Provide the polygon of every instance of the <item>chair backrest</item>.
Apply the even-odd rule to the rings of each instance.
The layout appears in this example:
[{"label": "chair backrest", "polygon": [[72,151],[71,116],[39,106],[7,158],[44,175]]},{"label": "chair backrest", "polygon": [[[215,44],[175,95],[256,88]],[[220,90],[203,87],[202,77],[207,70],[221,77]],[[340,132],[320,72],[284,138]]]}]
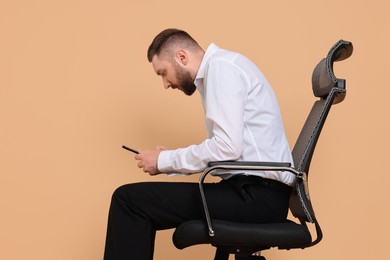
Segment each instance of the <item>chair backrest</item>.
[{"label": "chair backrest", "polygon": [[314,96],[320,98],[314,104],[300,133],[292,152],[295,168],[299,171],[304,173],[302,177],[297,179],[297,183],[292,193],[290,200],[290,209],[294,216],[298,218],[302,224],[308,222],[315,223],[317,230],[317,239],[313,242],[313,246],[321,240],[322,236],[321,230],[316,219],[311,202],[309,192],[307,187],[308,175],[311,161],[315,148],[318,139],[328,114],[332,105],[339,103],[344,100],[346,92],[346,87],[345,80],[336,78],[333,71],[333,62],[346,59],[351,56],[353,49],[352,43],[346,41],[340,40],[331,48],[326,58],[322,59],[319,64],[315,67],[312,77],[312,85]]}]

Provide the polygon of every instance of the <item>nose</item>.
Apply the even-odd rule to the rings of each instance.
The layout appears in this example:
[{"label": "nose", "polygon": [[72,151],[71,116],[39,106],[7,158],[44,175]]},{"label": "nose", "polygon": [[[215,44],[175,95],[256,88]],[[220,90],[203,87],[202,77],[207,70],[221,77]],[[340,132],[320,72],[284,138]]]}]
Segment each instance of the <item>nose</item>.
[{"label": "nose", "polygon": [[165,90],[166,89],[167,89],[171,86],[171,82],[170,82],[164,78],[162,79]]}]

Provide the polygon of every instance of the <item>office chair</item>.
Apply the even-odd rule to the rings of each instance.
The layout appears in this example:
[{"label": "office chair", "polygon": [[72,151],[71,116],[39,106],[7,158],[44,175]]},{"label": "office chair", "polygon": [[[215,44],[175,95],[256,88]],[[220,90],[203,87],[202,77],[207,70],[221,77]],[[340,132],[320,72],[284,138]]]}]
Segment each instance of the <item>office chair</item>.
[{"label": "office chair", "polygon": [[[207,169],[202,173],[199,182],[199,187],[205,214],[205,220],[201,219],[187,221],[178,226],[173,235],[173,241],[175,246],[180,249],[199,244],[210,244],[217,248],[214,260],[227,260],[230,254],[234,254],[236,260],[252,259],[265,260],[260,251],[275,247],[282,249],[290,249],[310,247],[320,242],[322,238],[322,232],[313,209],[308,188],[308,178],[309,168],[316,144],[328,114],[332,105],[343,101],[346,94],[346,87],[345,80],[336,78],[333,71],[333,62],[345,60],[352,55],[353,49],[352,43],[340,39],[330,50],[328,54],[315,68],[312,75],[312,85],[314,96],[319,98],[314,104],[309,114],[292,151],[294,167],[289,163],[277,162],[260,162],[232,161],[210,162]],[[207,204],[207,194],[204,193],[203,186],[206,175],[217,169],[276,171],[288,171],[296,175],[296,182],[290,197],[289,208],[298,223],[288,219],[282,223],[259,224],[255,223],[240,223],[215,219],[210,216]],[[315,227],[316,238],[312,240],[312,235],[307,223]]]}]

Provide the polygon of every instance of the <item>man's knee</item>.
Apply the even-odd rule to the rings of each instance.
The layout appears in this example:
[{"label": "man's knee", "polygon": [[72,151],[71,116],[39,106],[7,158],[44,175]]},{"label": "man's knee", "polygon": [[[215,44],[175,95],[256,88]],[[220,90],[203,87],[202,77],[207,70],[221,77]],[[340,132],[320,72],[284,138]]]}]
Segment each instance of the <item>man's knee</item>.
[{"label": "man's knee", "polygon": [[133,199],[141,196],[143,190],[145,189],[144,186],[148,184],[145,183],[134,183],[130,184],[126,184],[119,187],[114,191],[112,196],[112,200],[129,201]]}]

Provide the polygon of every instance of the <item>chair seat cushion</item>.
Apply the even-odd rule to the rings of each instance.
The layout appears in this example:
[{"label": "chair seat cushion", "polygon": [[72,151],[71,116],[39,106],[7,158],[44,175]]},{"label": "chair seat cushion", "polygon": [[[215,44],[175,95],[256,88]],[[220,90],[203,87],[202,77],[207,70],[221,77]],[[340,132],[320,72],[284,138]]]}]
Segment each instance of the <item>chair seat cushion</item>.
[{"label": "chair seat cushion", "polygon": [[281,249],[299,248],[303,248],[310,245],[312,239],[310,233],[306,227],[291,221],[280,223],[255,224],[253,223],[240,223],[221,220],[213,220],[213,227],[215,234],[212,238],[208,234],[208,229],[206,223],[202,220],[192,220],[183,223],[177,227],[173,235],[173,243],[179,250],[193,245],[202,244],[211,244],[215,246],[230,246],[232,245],[240,247],[260,247],[264,248],[277,247]]}]

